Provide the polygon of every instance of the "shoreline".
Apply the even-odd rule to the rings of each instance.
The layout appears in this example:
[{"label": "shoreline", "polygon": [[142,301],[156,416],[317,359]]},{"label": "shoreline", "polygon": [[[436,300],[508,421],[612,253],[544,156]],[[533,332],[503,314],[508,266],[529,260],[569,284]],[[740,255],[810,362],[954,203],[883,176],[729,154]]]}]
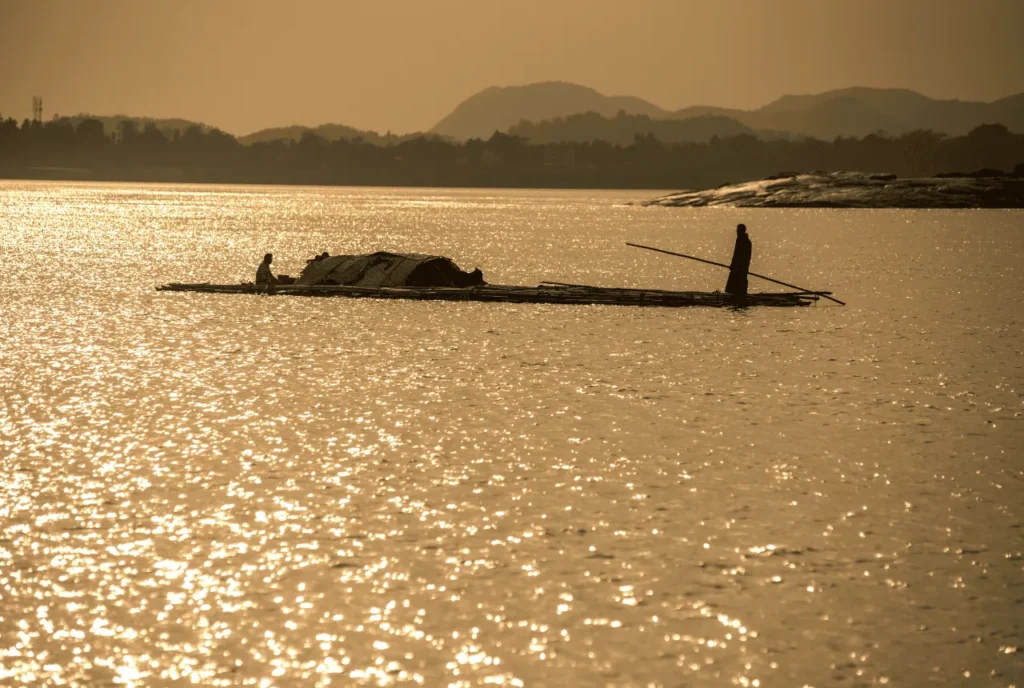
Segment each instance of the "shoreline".
[{"label": "shoreline", "polygon": [[195,175],[164,172],[139,174],[98,172],[83,168],[0,168],[0,181],[34,181],[145,184],[217,185],[248,186],[380,188],[465,189],[497,189],[601,191],[649,192],[665,194],[679,193],[679,187],[653,187],[648,184],[625,185],[621,183],[595,184],[536,183],[510,184],[508,179],[496,179],[492,180],[480,179],[440,183],[429,183],[407,180],[344,180],[334,181],[318,179],[311,175],[308,179],[242,178],[232,175]]},{"label": "shoreline", "polygon": [[320,179],[266,179],[240,178],[236,175],[187,174],[180,170],[150,170],[140,173],[98,172],[92,168],[54,167],[0,168],[0,181],[50,182],[120,184],[214,185],[218,186],[401,189],[502,190],[543,191],[547,190],[619,192],[646,196],[624,203],[630,206],[653,207],[799,209],[915,209],[919,210],[976,209],[1024,209],[1024,177],[1008,173],[989,176],[979,173],[954,173],[931,177],[900,177],[890,174],[872,174],[857,172],[839,172],[800,174],[785,173],[766,178],[701,189],[681,190],[656,189],[649,186],[539,184],[508,184],[506,180],[468,180],[464,183],[440,183],[430,184],[399,180],[327,181]]}]

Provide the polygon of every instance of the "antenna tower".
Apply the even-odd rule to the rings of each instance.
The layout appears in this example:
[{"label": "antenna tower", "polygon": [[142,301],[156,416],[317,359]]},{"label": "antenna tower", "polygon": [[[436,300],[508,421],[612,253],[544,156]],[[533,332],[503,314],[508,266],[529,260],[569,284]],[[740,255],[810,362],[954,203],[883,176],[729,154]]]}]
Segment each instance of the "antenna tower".
[{"label": "antenna tower", "polygon": [[41,122],[43,117],[43,102],[41,97],[37,96],[33,96],[32,101],[32,119],[36,122]]}]

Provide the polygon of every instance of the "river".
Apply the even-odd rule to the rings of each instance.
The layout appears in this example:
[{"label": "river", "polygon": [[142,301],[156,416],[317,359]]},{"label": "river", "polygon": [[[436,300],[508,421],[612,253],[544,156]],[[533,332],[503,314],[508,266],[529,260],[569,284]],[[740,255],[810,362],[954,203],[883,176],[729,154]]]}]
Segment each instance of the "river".
[{"label": "river", "polygon": [[[1021,685],[1024,681],[1024,274],[1024,211],[888,211],[677,209],[625,205],[660,193],[94,184],[7,181],[0,191],[0,685],[326,685],[687,686]],[[737,221],[747,223],[754,246],[753,270],[815,289],[830,289],[849,306],[731,310],[324,299],[156,292],[167,281],[250,281],[264,252],[274,251],[276,271],[296,275],[311,255],[394,250],[443,254],[494,283],[535,285],[539,280],[676,289],[722,289],[726,271],[627,247],[626,240],[728,262]],[[776,288],[752,278],[751,290]]]}]

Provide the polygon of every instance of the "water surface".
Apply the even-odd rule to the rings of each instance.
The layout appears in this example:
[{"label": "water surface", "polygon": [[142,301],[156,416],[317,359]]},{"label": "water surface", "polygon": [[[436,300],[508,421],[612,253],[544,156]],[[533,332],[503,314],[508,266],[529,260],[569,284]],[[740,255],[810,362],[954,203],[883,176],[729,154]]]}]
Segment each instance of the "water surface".
[{"label": "water surface", "polygon": [[[1021,685],[1024,681],[1024,428],[1021,211],[689,210],[625,206],[644,193],[0,183],[0,196],[0,683],[96,685],[514,685]],[[165,281],[250,281],[263,252],[274,251],[276,270],[295,275],[312,254],[397,250],[445,254],[494,283],[534,284],[541,280],[682,289],[721,289],[726,271],[625,247],[628,240],[727,261],[739,221],[747,222],[754,244],[753,270],[813,288],[832,288],[850,307],[729,310],[420,302],[157,293]]]}]

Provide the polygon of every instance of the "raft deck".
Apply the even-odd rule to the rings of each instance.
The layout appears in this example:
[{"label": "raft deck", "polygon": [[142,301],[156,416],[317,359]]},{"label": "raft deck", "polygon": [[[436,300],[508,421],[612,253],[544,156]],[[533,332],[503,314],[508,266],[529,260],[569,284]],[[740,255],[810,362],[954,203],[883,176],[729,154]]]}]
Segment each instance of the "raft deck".
[{"label": "raft deck", "polygon": [[[585,305],[606,305],[668,307],[702,306],[707,307],[740,307],[759,306],[786,307],[805,306],[817,301],[819,292],[759,293],[737,296],[719,292],[673,291],[663,290],[597,287],[583,285],[544,284],[536,287],[501,285],[488,285],[473,287],[367,287],[336,285],[317,285],[313,286],[281,285],[273,287],[270,293],[275,295],[392,299]],[[157,287],[157,291],[197,292],[223,294],[263,294],[267,289],[251,284],[228,285],[171,283]]]}]

